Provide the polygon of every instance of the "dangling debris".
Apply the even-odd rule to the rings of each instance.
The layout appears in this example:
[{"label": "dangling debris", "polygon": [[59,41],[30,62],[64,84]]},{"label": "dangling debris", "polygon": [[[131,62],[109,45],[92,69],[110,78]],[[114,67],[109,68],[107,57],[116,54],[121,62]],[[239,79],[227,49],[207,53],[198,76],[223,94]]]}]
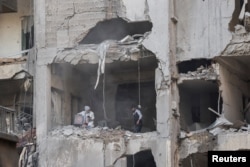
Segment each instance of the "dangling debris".
[{"label": "dangling debris", "polygon": [[96,83],[94,89],[96,89],[98,85],[101,73],[102,74],[104,74],[105,70],[105,62],[107,50],[108,50],[110,45],[110,41],[105,41],[103,42],[99,45],[97,50],[99,58],[99,61],[97,73],[97,78]]},{"label": "dangling debris", "polygon": [[27,78],[24,83],[24,88],[25,92],[27,92],[31,85],[32,80],[29,78]]}]

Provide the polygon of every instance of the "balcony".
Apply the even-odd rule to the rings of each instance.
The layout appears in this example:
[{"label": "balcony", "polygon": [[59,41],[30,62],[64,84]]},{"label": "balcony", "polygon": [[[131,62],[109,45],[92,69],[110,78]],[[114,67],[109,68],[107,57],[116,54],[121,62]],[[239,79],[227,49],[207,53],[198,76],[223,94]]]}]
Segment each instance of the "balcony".
[{"label": "balcony", "polygon": [[1,106],[0,107],[0,132],[5,133],[9,133],[14,132],[14,128],[15,114],[15,110],[12,110],[12,109]]},{"label": "balcony", "polygon": [[0,0],[0,13],[4,13],[17,12],[17,0]]}]

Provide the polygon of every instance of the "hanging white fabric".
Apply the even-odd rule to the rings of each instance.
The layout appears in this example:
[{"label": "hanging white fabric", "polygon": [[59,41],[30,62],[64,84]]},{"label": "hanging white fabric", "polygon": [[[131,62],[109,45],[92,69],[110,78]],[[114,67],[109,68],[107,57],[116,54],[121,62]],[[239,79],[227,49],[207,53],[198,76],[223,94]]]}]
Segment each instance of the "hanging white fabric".
[{"label": "hanging white fabric", "polygon": [[96,89],[98,85],[101,73],[102,74],[104,74],[105,70],[105,63],[107,51],[109,49],[110,43],[109,41],[105,41],[101,43],[98,47],[97,51],[99,58],[98,68],[97,73],[97,78],[96,83],[94,89]]}]

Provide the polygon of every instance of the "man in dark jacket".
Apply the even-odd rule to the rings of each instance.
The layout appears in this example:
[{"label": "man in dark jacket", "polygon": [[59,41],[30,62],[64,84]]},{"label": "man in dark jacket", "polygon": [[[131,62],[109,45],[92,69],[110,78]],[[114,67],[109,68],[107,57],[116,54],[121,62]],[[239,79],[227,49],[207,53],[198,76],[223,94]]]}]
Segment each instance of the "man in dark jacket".
[{"label": "man in dark jacket", "polygon": [[140,109],[138,108],[134,105],[131,106],[131,110],[133,113],[135,127],[135,131],[136,133],[141,132],[142,124],[142,115]]}]

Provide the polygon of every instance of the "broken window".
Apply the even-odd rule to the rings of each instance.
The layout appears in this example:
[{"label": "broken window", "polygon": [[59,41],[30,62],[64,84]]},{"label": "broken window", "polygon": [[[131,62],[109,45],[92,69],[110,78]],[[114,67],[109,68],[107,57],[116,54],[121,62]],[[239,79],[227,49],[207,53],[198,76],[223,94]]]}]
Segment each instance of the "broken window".
[{"label": "broken window", "polygon": [[140,37],[145,33],[151,31],[152,27],[152,23],[148,21],[134,22],[129,23],[121,18],[117,18],[117,19],[106,20],[98,23],[94,28],[90,30],[88,34],[85,37],[80,43],[81,44],[98,44],[106,40],[120,40],[127,36],[128,35],[132,36],[135,38]]},{"label": "broken window", "polygon": [[218,87],[216,81],[193,80],[192,80],[189,80],[185,81],[179,85],[180,104],[181,122],[181,128],[185,130],[198,130],[204,128],[208,126],[213,122],[215,121],[216,117],[216,115],[208,110],[209,107],[214,109],[217,110],[218,106],[218,102],[219,92]]}]

